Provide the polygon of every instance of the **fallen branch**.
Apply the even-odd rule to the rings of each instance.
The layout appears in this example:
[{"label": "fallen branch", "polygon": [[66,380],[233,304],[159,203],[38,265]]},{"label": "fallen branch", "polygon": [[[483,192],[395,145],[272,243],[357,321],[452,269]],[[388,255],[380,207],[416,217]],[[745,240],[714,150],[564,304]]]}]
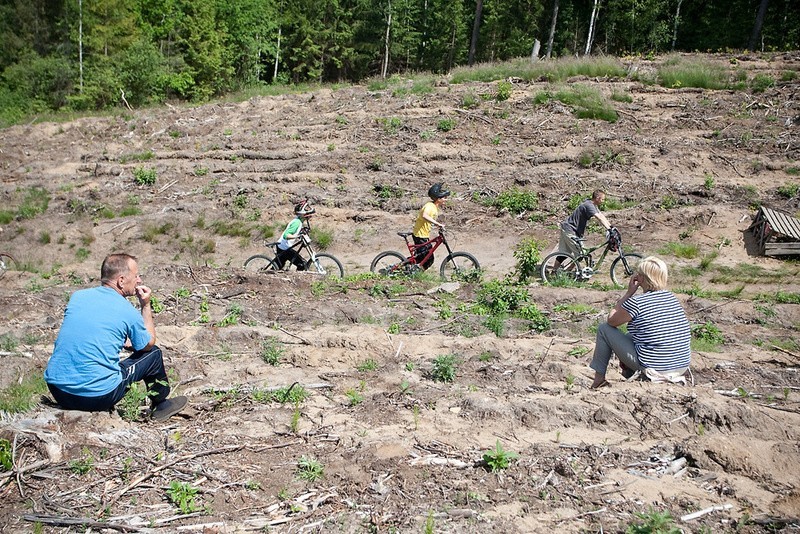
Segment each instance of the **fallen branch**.
[{"label": "fallen branch", "polygon": [[31,522],[63,527],[80,526],[90,530],[95,529],[101,530],[106,529],[110,529],[122,532],[152,532],[152,529],[139,528],[133,526],[96,521],[88,518],[78,518],[33,514],[25,514],[22,519]]},{"label": "fallen branch", "polygon": [[783,348],[775,345],[771,345],[772,349],[789,355],[799,359],[800,361],[800,354],[797,354]]},{"label": "fallen branch", "polygon": [[246,445],[232,445],[225,447],[202,451],[178,457],[171,461],[156,467],[155,468],[140,476],[114,496],[105,506],[109,506],[113,504],[126,493],[154,475],[170,467],[179,463],[199,457],[230,452],[242,449]]},{"label": "fallen branch", "polygon": [[311,343],[305,339],[299,336],[289,332],[286,330],[278,326],[277,329],[289,336],[297,339],[307,345],[311,345]]},{"label": "fallen branch", "polygon": [[696,519],[713,512],[717,511],[721,511],[728,510],[733,508],[733,504],[726,504],[724,505],[717,505],[692,513],[681,516],[681,521],[687,522]]}]

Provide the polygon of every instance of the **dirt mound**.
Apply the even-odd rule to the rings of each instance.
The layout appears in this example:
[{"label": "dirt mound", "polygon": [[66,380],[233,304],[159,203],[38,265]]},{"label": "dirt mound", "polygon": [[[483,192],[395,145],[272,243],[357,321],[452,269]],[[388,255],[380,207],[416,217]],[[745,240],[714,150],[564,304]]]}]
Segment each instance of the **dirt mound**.
[{"label": "dirt mound", "polygon": [[[761,93],[660,88],[622,80],[574,79],[606,96],[629,95],[614,102],[618,122],[576,119],[563,104],[534,105],[533,96],[552,87],[544,82],[514,84],[510,100],[495,101],[493,84],[438,85],[432,94],[398,94],[358,86],[187,108],[168,107],[69,122],[21,125],[4,130],[0,148],[3,205],[14,211],[39,187],[49,194],[48,210],[31,218],[17,217],[0,232],[0,251],[13,254],[24,270],[11,270],[0,281],[1,385],[13,384],[45,367],[70,292],[97,284],[99,264],[108,252],[122,250],[136,254],[162,308],[156,316],[159,342],[191,409],[165,424],[127,422],[117,414],[77,414],[42,405],[31,413],[4,417],[0,434],[13,444],[14,470],[0,474],[4,502],[0,523],[5,532],[28,532],[32,521],[100,530],[313,531],[575,532],[625,529],[642,513],[669,511],[684,531],[764,532],[799,523],[798,375],[798,264],[751,255],[746,238],[756,205],[797,213],[800,197],[786,194],[797,183],[799,84],[785,81]],[[322,280],[308,273],[252,273],[241,266],[287,223],[293,202],[308,196],[318,208],[312,224],[334,238],[327,252],[342,260],[347,275],[365,273],[380,250],[405,250],[397,231],[407,231],[430,183],[444,181],[454,193],[443,214],[452,248],[475,254],[489,279],[507,276],[515,269],[514,249],[523,238],[536,237],[550,251],[572,195],[602,187],[619,208],[606,212],[632,251],[663,256],[671,267],[671,281],[693,324],[716,326],[725,342],[693,351],[692,384],[685,387],[625,381],[612,369],[609,388],[590,392],[593,331],[619,296],[607,276],[608,260],[591,285],[559,289],[531,281],[527,292],[552,325],[541,333],[519,318],[493,326],[473,309],[479,287],[474,282],[441,289],[435,278]],[[539,208],[514,216],[482,201],[512,188],[535,191]],[[800,69],[792,55],[742,61],[750,75]],[[435,357],[452,356],[453,382],[435,381]],[[155,185],[137,185],[134,177],[143,170],[156,172]],[[684,522],[680,516],[717,506],[718,510]],[[509,467],[492,472],[489,461],[509,460]],[[465,97],[477,97],[479,107],[464,109]]]}]

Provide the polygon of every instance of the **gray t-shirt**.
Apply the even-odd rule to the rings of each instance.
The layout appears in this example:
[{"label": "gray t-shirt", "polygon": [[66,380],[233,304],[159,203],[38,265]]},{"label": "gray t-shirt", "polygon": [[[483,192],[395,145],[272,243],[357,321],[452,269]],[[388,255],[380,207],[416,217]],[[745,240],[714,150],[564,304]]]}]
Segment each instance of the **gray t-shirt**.
[{"label": "gray t-shirt", "polygon": [[598,207],[593,203],[591,199],[587,199],[577,207],[573,213],[568,217],[566,221],[562,222],[561,226],[564,231],[572,233],[580,238],[583,237],[588,221],[599,212]]}]

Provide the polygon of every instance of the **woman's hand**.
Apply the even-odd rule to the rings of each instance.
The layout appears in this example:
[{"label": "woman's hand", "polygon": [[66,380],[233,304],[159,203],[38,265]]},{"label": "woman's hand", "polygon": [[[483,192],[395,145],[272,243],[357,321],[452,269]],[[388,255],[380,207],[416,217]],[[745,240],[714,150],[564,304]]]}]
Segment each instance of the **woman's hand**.
[{"label": "woman's hand", "polygon": [[637,292],[640,287],[641,283],[637,272],[630,277],[627,291],[626,296],[631,296]]}]

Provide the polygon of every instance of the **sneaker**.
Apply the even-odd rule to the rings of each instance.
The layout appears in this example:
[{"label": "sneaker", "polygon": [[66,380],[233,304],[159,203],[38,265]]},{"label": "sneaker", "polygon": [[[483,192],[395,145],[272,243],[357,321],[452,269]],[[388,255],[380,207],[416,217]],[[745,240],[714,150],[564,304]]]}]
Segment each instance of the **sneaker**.
[{"label": "sneaker", "polygon": [[151,414],[151,418],[155,421],[164,421],[183,410],[188,402],[187,398],[184,396],[179,396],[167,399],[155,406]]}]

